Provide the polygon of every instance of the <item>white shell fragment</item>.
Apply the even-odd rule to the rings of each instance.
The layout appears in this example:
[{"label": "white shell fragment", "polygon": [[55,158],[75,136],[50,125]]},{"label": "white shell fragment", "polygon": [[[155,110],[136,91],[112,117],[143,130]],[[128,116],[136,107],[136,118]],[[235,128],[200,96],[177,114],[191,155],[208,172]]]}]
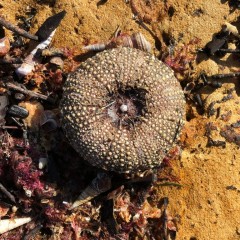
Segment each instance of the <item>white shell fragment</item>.
[{"label": "white shell fragment", "polygon": [[132,46],[129,47],[131,47],[139,49],[144,51],[149,52],[151,51],[151,45],[146,39],[143,34],[139,33],[135,33],[131,35],[131,40]]},{"label": "white shell fragment", "polygon": [[89,201],[95,197],[99,195],[104,192],[108,191],[111,187],[111,179],[108,174],[103,173],[99,173],[96,178],[94,178],[92,182],[88,185],[86,189],[84,189],[82,193],[79,195],[78,199],[74,202],[70,208],[70,210],[71,210]]},{"label": "white shell fragment", "polygon": [[83,50],[89,51],[93,50],[91,51],[101,51],[105,49],[106,48],[106,44],[102,43],[98,43],[100,44],[94,44],[88,45],[83,47]]},{"label": "white shell fragment", "polygon": [[113,38],[107,42],[105,43],[99,43],[85,46],[85,47],[82,48],[87,51],[102,51],[106,49],[109,49],[119,47],[129,47],[139,49],[143,51],[150,52],[151,50],[151,45],[146,39],[143,34],[142,34],[139,32],[136,33],[131,34],[133,35],[121,34]]},{"label": "white shell fragment", "polygon": [[30,198],[32,195],[32,191],[28,189],[24,189],[25,193],[26,196]]},{"label": "white shell fragment", "polygon": [[237,27],[227,22],[225,22],[223,26],[223,28],[226,32],[227,31],[231,33],[236,37],[240,38],[240,35],[238,30]]},{"label": "white shell fragment", "polygon": [[56,31],[56,29],[55,29],[46,40],[43,41],[34,48],[31,52],[24,60],[24,61],[19,68],[16,69],[16,72],[19,77],[23,77],[30,73],[34,70],[35,64],[36,66],[39,62],[39,60],[35,58],[35,56],[38,50],[42,50],[48,47],[49,46]]},{"label": "white shell fragment", "polygon": [[0,220],[0,234],[2,234],[11,230],[18,227],[23,225],[31,221],[33,219],[30,217],[25,217],[25,218],[9,219]]}]

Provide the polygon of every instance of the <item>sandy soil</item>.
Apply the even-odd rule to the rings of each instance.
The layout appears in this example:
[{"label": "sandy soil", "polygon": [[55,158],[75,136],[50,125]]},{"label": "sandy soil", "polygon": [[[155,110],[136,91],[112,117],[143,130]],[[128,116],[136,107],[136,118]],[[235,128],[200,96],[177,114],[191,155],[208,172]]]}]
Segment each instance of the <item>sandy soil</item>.
[{"label": "sandy soil", "polygon": [[[187,120],[181,137],[182,155],[179,161],[174,162],[175,175],[180,179],[181,188],[167,186],[156,188],[160,197],[168,196],[170,201],[169,208],[172,216],[179,219],[178,224],[177,239],[195,240],[240,239],[240,209],[239,205],[240,199],[240,140],[233,140],[221,134],[230,125],[240,119],[240,84],[238,79],[226,79],[222,87],[216,90],[209,87],[204,88],[200,93],[204,101],[204,107],[206,111],[215,100],[221,103],[212,104],[216,112],[210,116],[206,113],[200,114],[194,103],[189,101],[187,107]],[[239,10],[230,10],[229,1],[207,0],[192,1],[186,0],[169,0],[164,3],[160,0],[151,1],[137,0],[132,1],[133,10],[125,0],[109,0],[102,4],[96,0],[84,0],[80,1],[70,0],[43,1],[31,0],[1,0],[0,5],[0,14],[13,23],[17,23],[16,15],[25,12],[29,6],[36,8],[37,12],[31,30],[33,34],[47,17],[62,10],[66,10],[67,14],[57,31],[53,41],[54,47],[66,47],[75,48],[77,52],[81,52],[81,46],[96,42],[103,42],[109,39],[118,26],[126,33],[141,32],[153,44],[153,53],[157,55],[161,54],[161,50],[155,47],[155,40],[150,33],[137,23],[133,18],[133,11],[149,27],[162,44],[163,49],[170,39],[174,39],[179,47],[195,38],[200,38],[199,48],[204,47],[212,38],[214,33],[219,32],[225,22],[233,23],[239,28]],[[240,60],[229,55],[221,59],[213,58],[203,58],[187,72],[192,78],[196,77],[203,69],[208,75],[239,70]],[[224,141],[226,146],[207,146],[209,136],[215,141]],[[230,100],[220,102],[230,92],[232,94]],[[235,131],[239,138],[240,131],[238,126]],[[211,128],[210,135],[206,134],[207,128]],[[229,117],[224,116],[231,110]],[[151,5],[144,6],[148,1]]]}]

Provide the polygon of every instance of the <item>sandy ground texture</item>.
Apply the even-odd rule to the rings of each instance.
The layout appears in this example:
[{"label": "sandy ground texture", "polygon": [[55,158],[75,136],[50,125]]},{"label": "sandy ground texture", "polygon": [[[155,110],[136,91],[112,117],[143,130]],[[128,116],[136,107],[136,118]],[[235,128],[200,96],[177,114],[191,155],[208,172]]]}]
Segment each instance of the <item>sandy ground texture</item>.
[{"label": "sandy ground texture", "polygon": [[[217,89],[209,87],[202,88],[199,93],[203,100],[203,107],[205,111],[200,111],[193,101],[187,101],[187,108],[186,123],[181,136],[182,154],[180,160],[174,162],[174,173],[180,180],[181,187],[166,186],[157,188],[159,197],[168,196],[170,202],[169,207],[172,216],[178,218],[177,227],[177,239],[182,240],[228,240],[240,239],[240,152],[240,126],[231,128],[240,118],[240,83],[238,79],[225,79],[223,86]],[[141,32],[153,46],[153,55],[162,56],[161,48],[166,49],[170,42],[174,41],[177,48],[195,38],[201,39],[197,47],[202,48],[210,41],[215,33],[219,32],[225,22],[233,23],[236,27],[240,27],[239,16],[240,11],[230,6],[233,1],[205,0],[192,1],[186,0],[175,1],[171,0],[164,1],[158,0],[134,0],[130,1],[118,0],[99,1],[95,0],[50,0],[46,1],[28,0],[0,0],[0,14],[13,23],[17,23],[16,16],[17,14],[26,12],[29,6],[36,8],[37,12],[30,32],[34,33],[46,18],[62,10],[66,10],[67,14],[56,33],[52,45],[56,47],[63,47],[67,46],[81,53],[81,48],[85,45],[97,42],[103,42],[109,40],[118,26],[126,33]],[[209,75],[239,70],[240,63],[238,55],[227,55],[223,58],[203,57],[188,70],[183,77],[178,77],[182,82],[186,75],[193,79],[197,77],[201,71],[205,71]],[[145,29],[133,18],[133,14],[138,15],[138,20],[143,21],[152,33]],[[208,141],[212,141],[220,144],[212,144]]]}]

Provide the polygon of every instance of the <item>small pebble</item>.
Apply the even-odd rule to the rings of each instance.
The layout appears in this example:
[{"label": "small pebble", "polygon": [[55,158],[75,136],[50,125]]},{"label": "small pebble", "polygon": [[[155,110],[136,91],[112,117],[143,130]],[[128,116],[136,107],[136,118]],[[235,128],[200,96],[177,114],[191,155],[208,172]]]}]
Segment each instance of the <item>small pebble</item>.
[{"label": "small pebble", "polygon": [[45,168],[47,166],[48,160],[47,158],[41,157],[43,158],[39,158],[39,161],[38,168],[41,169]]},{"label": "small pebble", "polygon": [[57,66],[62,69],[64,64],[63,59],[62,61],[61,57],[55,56],[56,57],[52,57],[50,60],[50,64],[51,63]]},{"label": "small pebble", "polygon": [[28,189],[24,189],[25,191],[25,195],[30,198],[32,195],[32,191]]},{"label": "small pebble", "polygon": [[15,97],[16,100],[24,100],[25,99],[25,95],[21,93],[15,93],[14,97]]},{"label": "small pebble", "polygon": [[5,95],[1,95],[0,98],[0,120],[4,119],[5,117],[7,108],[6,108],[9,102],[8,101],[8,97]]},{"label": "small pebble", "polygon": [[12,117],[23,118],[21,119],[28,117],[29,113],[27,109],[24,108],[17,105],[13,105],[9,107],[8,111],[7,111],[9,115],[14,116]]}]

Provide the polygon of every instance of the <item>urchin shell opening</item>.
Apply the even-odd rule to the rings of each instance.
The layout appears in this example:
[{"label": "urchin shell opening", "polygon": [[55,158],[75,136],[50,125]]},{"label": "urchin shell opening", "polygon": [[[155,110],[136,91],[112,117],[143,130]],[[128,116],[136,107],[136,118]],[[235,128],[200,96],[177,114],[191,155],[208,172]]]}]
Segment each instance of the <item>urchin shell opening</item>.
[{"label": "urchin shell opening", "polygon": [[110,98],[110,102],[106,110],[107,114],[107,116],[111,118],[112,123],[113,123],[118,127],[124,127],[128,129],[132,129],[135,125],[136,124],[140,124],[141,122],[141,117],[147,112],[146,103],[146,95],[147,91],[143,89],[139,88],[126,87],[125,89],[119,88],[116,93],[111,93]]}]

